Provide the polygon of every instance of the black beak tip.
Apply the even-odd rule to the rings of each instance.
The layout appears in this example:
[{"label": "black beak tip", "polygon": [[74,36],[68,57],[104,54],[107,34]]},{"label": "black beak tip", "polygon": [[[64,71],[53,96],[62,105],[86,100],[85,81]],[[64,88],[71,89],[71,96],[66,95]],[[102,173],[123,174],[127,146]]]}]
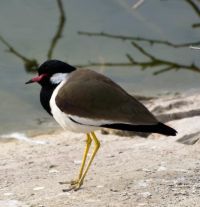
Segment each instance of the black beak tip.
[{"label": "black beak tip", "polygon": [[34,81],[30,80],[26,82],[25,83],[25,84],[29,84],[33,82]]}]

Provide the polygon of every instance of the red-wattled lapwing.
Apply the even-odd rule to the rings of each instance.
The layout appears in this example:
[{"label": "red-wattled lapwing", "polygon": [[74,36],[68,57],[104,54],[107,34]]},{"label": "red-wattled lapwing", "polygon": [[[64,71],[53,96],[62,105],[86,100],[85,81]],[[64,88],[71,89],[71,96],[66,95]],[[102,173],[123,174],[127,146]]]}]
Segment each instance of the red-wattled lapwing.
[{"label": "red-wattled lapwing", "polygon": [[[41,85],[40,100],[43,107],[63,128],[75,132],[81,132],[86,133],[87,137],[86,141],[86,145],[80,170],[78,178],[71,182],[72,188],[77,190],[81,186],[91,164],[100,146],[100,143],[95,134],[94,131],[102,128],[107,128],[132,131],[162,134],[168,136],[175,136],[177,132],[174,129],[167,126],[157,120],[149,110],[109,78],[103,75],[93,71],[85,69],[78,69],[66,63],[56,60],[48,60],[41,65],[38,69],[38,76],[33,78],[26,83],[31,83],[36,82]],[[94,141],[94,149],[87,166],[84,168],[88,152],[92,141]]]}]

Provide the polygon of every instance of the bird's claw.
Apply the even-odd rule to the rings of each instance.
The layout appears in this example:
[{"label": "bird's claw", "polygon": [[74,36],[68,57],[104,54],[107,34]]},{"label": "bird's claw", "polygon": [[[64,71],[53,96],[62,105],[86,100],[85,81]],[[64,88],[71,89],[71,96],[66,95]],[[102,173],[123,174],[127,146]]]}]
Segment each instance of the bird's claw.
[{"label": "bird's claw", "polygon": [[61,184],[70,184],[71,186],[71,187],[67,189],[63,189],[64,192],[67,192],[72,190],[76,191],[79,190],[83,183],[84,182],[80,180],[82,179],[75,179],[75,180],[63,182],[58,182]]}]

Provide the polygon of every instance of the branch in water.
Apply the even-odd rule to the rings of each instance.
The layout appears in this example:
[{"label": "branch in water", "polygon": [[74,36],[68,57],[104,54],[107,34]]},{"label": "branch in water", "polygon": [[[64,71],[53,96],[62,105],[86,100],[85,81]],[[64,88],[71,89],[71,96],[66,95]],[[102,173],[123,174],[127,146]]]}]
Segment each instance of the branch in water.
[{"label": "branch in water", "polygon": [[145,38],[137,37],[122,35],[116,35],[108,33],[102,32],[91,32],[79,31],[78,33],[79,35],[94,36],[110,38],[117,39],[124,41],[133,41],[142,42],[146,42],[152,45],[155,44],[160,44],[170,46],[175,48],[188,47],[191,45],[199,45],[200,43],[200,41],[191,42],[178,44],[172,43],[168,41],[158,40]]},{"label": "branch in water", "polygon": [[106,62],[102,64],[103,63],[94,62],[90,62],[87,64],[81,65],[77,65],[77,67],[89,67],[93,66],[100,67],[98,66],[117,67],[128,67],[137,66],[141,68],[141,69],[152,68],[156,68],[162,66],[165,68],[158,70],[153,73],[154,75],[158,75],[171,70],[180,70],[182,69],[200,73],[200,69],[195,64],[187,65],[182,64],[166,60],[161,59],[156,57],[152,55],[143,48],[136,43],[137,42],[132,42],[133,47],[134,47],[147,58],[150,60],[144,61],[138,61],[133,58],[130,54],[126,54],[126,56],[128,60],[128,62]]},{"label": "branch in water", "polygon": [[19,52],[9,43],[0,35],[0,41],[8,48],[8,52],[12,54],[13,54],[24,62],[25,68],[27,72],[36,72],[36,68],[38,67],[38,63],[36,59],[30,59],[26,57]]},{"label": "branch in water", "polygon": [[51,42],[51,44],[47,54],[47,58],[50,59],[52,58],[53,52],[55,48],[57,43],[58,43],[58,41],[62,36],[62,34],[63,32],[66,19],[65,11],[64,11],[62,2],[61,0],[57,0],[57,2],[60,14],[59,21],[58,29],[57,30],[54,37],[53,38]]}]

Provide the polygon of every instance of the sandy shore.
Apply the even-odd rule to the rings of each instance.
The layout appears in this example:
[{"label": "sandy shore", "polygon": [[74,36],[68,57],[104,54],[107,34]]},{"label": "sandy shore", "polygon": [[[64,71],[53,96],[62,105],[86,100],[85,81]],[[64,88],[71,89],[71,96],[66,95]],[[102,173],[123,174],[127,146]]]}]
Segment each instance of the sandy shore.
[{"label": "sandy shore", "polygon": [[[166,137],[154,134],[145,139],[138,136],[132,137],[124,137],[112,134],[102,135],[99,131],[97,134],[101,141],[101,147],[81,189],[78,191],[63,192],[63,189],[67,189],[69,186],[60,185],[59,182],[73,179],[77,175],[84,147],[85,135],[66,132],[60,130],[53,133],[32,137],[33,142],[16,141],[4,142],[0,143],[0,207],[57,207],[72,206],[76,207],[81,206],[105,206],[109,207],[120,206],[125,206],[180,207],[199,206],[200,200],[200,142],[198,141],[200,129],[200,118],[198,115],[198,107],[197,100],[200,104],[200,98],[196,96],[191,96],[186,99],[182,97],[176,98],[157,99],[156,105],[154,100],[150,100],[147,104],[156,114],[167,121],[169,125],[177,129],[179,133],[177,137]],[[195,136],[195,141],[190,145],[181,144],[184,142],[191,144],[190,140],[194,139]],[[176,141],[180,139],[182,143]]]}]

